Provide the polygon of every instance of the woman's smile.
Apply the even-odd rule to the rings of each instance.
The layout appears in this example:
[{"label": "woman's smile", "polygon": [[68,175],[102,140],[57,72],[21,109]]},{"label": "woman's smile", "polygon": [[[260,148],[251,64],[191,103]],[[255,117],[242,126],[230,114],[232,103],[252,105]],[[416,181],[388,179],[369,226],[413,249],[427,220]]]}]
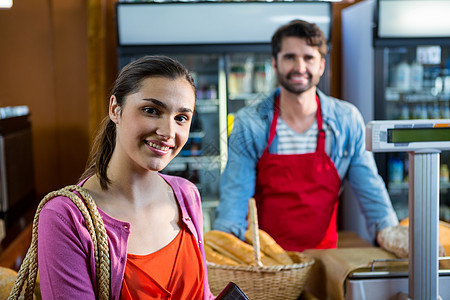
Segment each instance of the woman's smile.
[{"label": "woman's smile", "polygon": [[149,141],[144,141],[144,142],[148,147],[151,150],[158,155],[162,155],[161,156],[165,155],[169,153],[169,150],[174,149],[174,147],[168,146],[160,143]]}]

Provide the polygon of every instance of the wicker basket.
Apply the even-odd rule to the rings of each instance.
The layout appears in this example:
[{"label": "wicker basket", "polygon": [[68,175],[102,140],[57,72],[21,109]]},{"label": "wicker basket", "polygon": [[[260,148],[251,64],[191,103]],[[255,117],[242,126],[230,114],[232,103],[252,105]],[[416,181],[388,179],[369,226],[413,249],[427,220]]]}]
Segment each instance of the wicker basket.
[{"label": "wicker basket", "polygon": [[226,285],[231,281],[237,284],[251,300],[268,299],[291,299],[296,300],[301,294],[308,277],[310,269],[314,262],[314,259],[298,252],[287,252],[295,263],[290,265],[268,266],[262,266],[260,256],[260,247],[255,203],[253,198],[249,200],[249,224],[253,229],[253,237],[255,253],[255,266],[241,266],[219,265],[213,263],[207,262],[208,278],[211,291],[215,295],[219,294]]}]

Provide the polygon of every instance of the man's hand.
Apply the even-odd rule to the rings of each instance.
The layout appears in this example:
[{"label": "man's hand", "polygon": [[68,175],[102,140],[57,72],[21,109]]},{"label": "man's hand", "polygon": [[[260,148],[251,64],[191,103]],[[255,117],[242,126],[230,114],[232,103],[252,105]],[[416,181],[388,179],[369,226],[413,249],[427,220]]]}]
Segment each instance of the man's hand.
[{"label": "man's hand", "polygon": [[[391,226],[393,227],[388,227],[380,231],[377,235],[377,241],[382,248],[388,251],[393,253],[400,258],[407,258],[409,253],[409,228],[405,226]],[[445,251],[441,244],[439,244],[439,256],[446,256]]]}]

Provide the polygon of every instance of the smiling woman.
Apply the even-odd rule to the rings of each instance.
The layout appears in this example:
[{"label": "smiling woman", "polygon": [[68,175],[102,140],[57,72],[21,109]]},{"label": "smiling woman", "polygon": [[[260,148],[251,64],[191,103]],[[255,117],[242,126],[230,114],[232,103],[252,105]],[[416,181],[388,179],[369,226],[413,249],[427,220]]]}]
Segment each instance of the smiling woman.
[{"label": "smiling woman", "polygon": [[[154,126],[159,126],[158,133],[164,133],[156,140],[160,143],[165,137],[165,130],[173,130],[171,123],[167,123],[168,117],[175,118],[185,118],[186,111],[193,111],[195,107],[195,86],[192,77],[182,65],[166,57],[157,57],[153,56],[140,59],[125,66],[119,75],[114,86],[110,100],[109,116],[104,119],[100,133],[95,140],[90,163],[88,168],[82,176],[82,179],[97,173],[102,189],[106,188],[110,181],[107,174],[107,169],[116,146],[116,139],[126,138],[129,134],[119,136],[119,131],[125,126],[129,126],[129,130],[136,130],[131,127],[148,126],[148,123],[134,124],[140,120],[153,120]],[[169,116],[170,112],[169,109],[176,109],[185,114],[181,116]],[[127,117],[131,117],[134,122],[127,122]],[[190,125],[192,112],[187,120]],[[189,125],[183,128],[189,130]],[[126,104],[131,107],[126,108]],[[174,139],[170,142],[175,143]]]},{"label": "smiling woman", "polygon": [[[146,56],[130,63],[122,69],[116,81],[109,103],[109,114],[103,122],[93,148],[88,166],[78,185],[91,195],[104,222],[109,244],[111,277],[110,290],[111,299],[161,299],[170,295],[175,299],[213,299],[206,276],[202,216],[199,192],[194,184],[182,178],[159,174],[180,151],[187,141],[196,101],[194,82],[188,71],[178,61],[162,56]],[[83,218],[79,210],[67,197],[59,196],[46,203],[40,214],[38,252],[42,298],[96,299],[97,293],[94,246]]]},{"label": "smiling woman", "polygon": [[155,171],[160,171],[178,154],[187,141],[195,104],[195,96],[193,88],[190,83],[183,78],[150,77],[142,80],[140,91],[126,96],[126,102],[120,105],[114,95],[110,99],[110,119],[115,123],[117,130],[116,152],[112,155],[112,160],[132,159],[144,169],[149,169]]}]

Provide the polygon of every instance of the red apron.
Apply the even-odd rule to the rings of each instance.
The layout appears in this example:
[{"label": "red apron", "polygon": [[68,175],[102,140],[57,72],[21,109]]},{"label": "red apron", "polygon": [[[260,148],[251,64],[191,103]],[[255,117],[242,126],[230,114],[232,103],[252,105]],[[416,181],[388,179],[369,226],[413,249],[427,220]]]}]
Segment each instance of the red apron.
[{"label": "red apron", "polygon": [[275,100],[274,114],[270,129],[268,143],[264,152],[257,165],[257,178],[255,192],[255,196],[258,212],[259,227],[272,236],[285,250],[294,251],[300,251],[313,248],[321,249],[337,247],[337,237],[336,218],[339,192],[341,185],[341,181],[334,164],[325,151],[325,132],[322,128],[322,118],[319,99],[316,95],[317,107],[317,115],[318,135],[316,152],[312,153],[287,155],[271,154],[268,150],[276,133],[276,127],[279,114],[279,96]]}]

